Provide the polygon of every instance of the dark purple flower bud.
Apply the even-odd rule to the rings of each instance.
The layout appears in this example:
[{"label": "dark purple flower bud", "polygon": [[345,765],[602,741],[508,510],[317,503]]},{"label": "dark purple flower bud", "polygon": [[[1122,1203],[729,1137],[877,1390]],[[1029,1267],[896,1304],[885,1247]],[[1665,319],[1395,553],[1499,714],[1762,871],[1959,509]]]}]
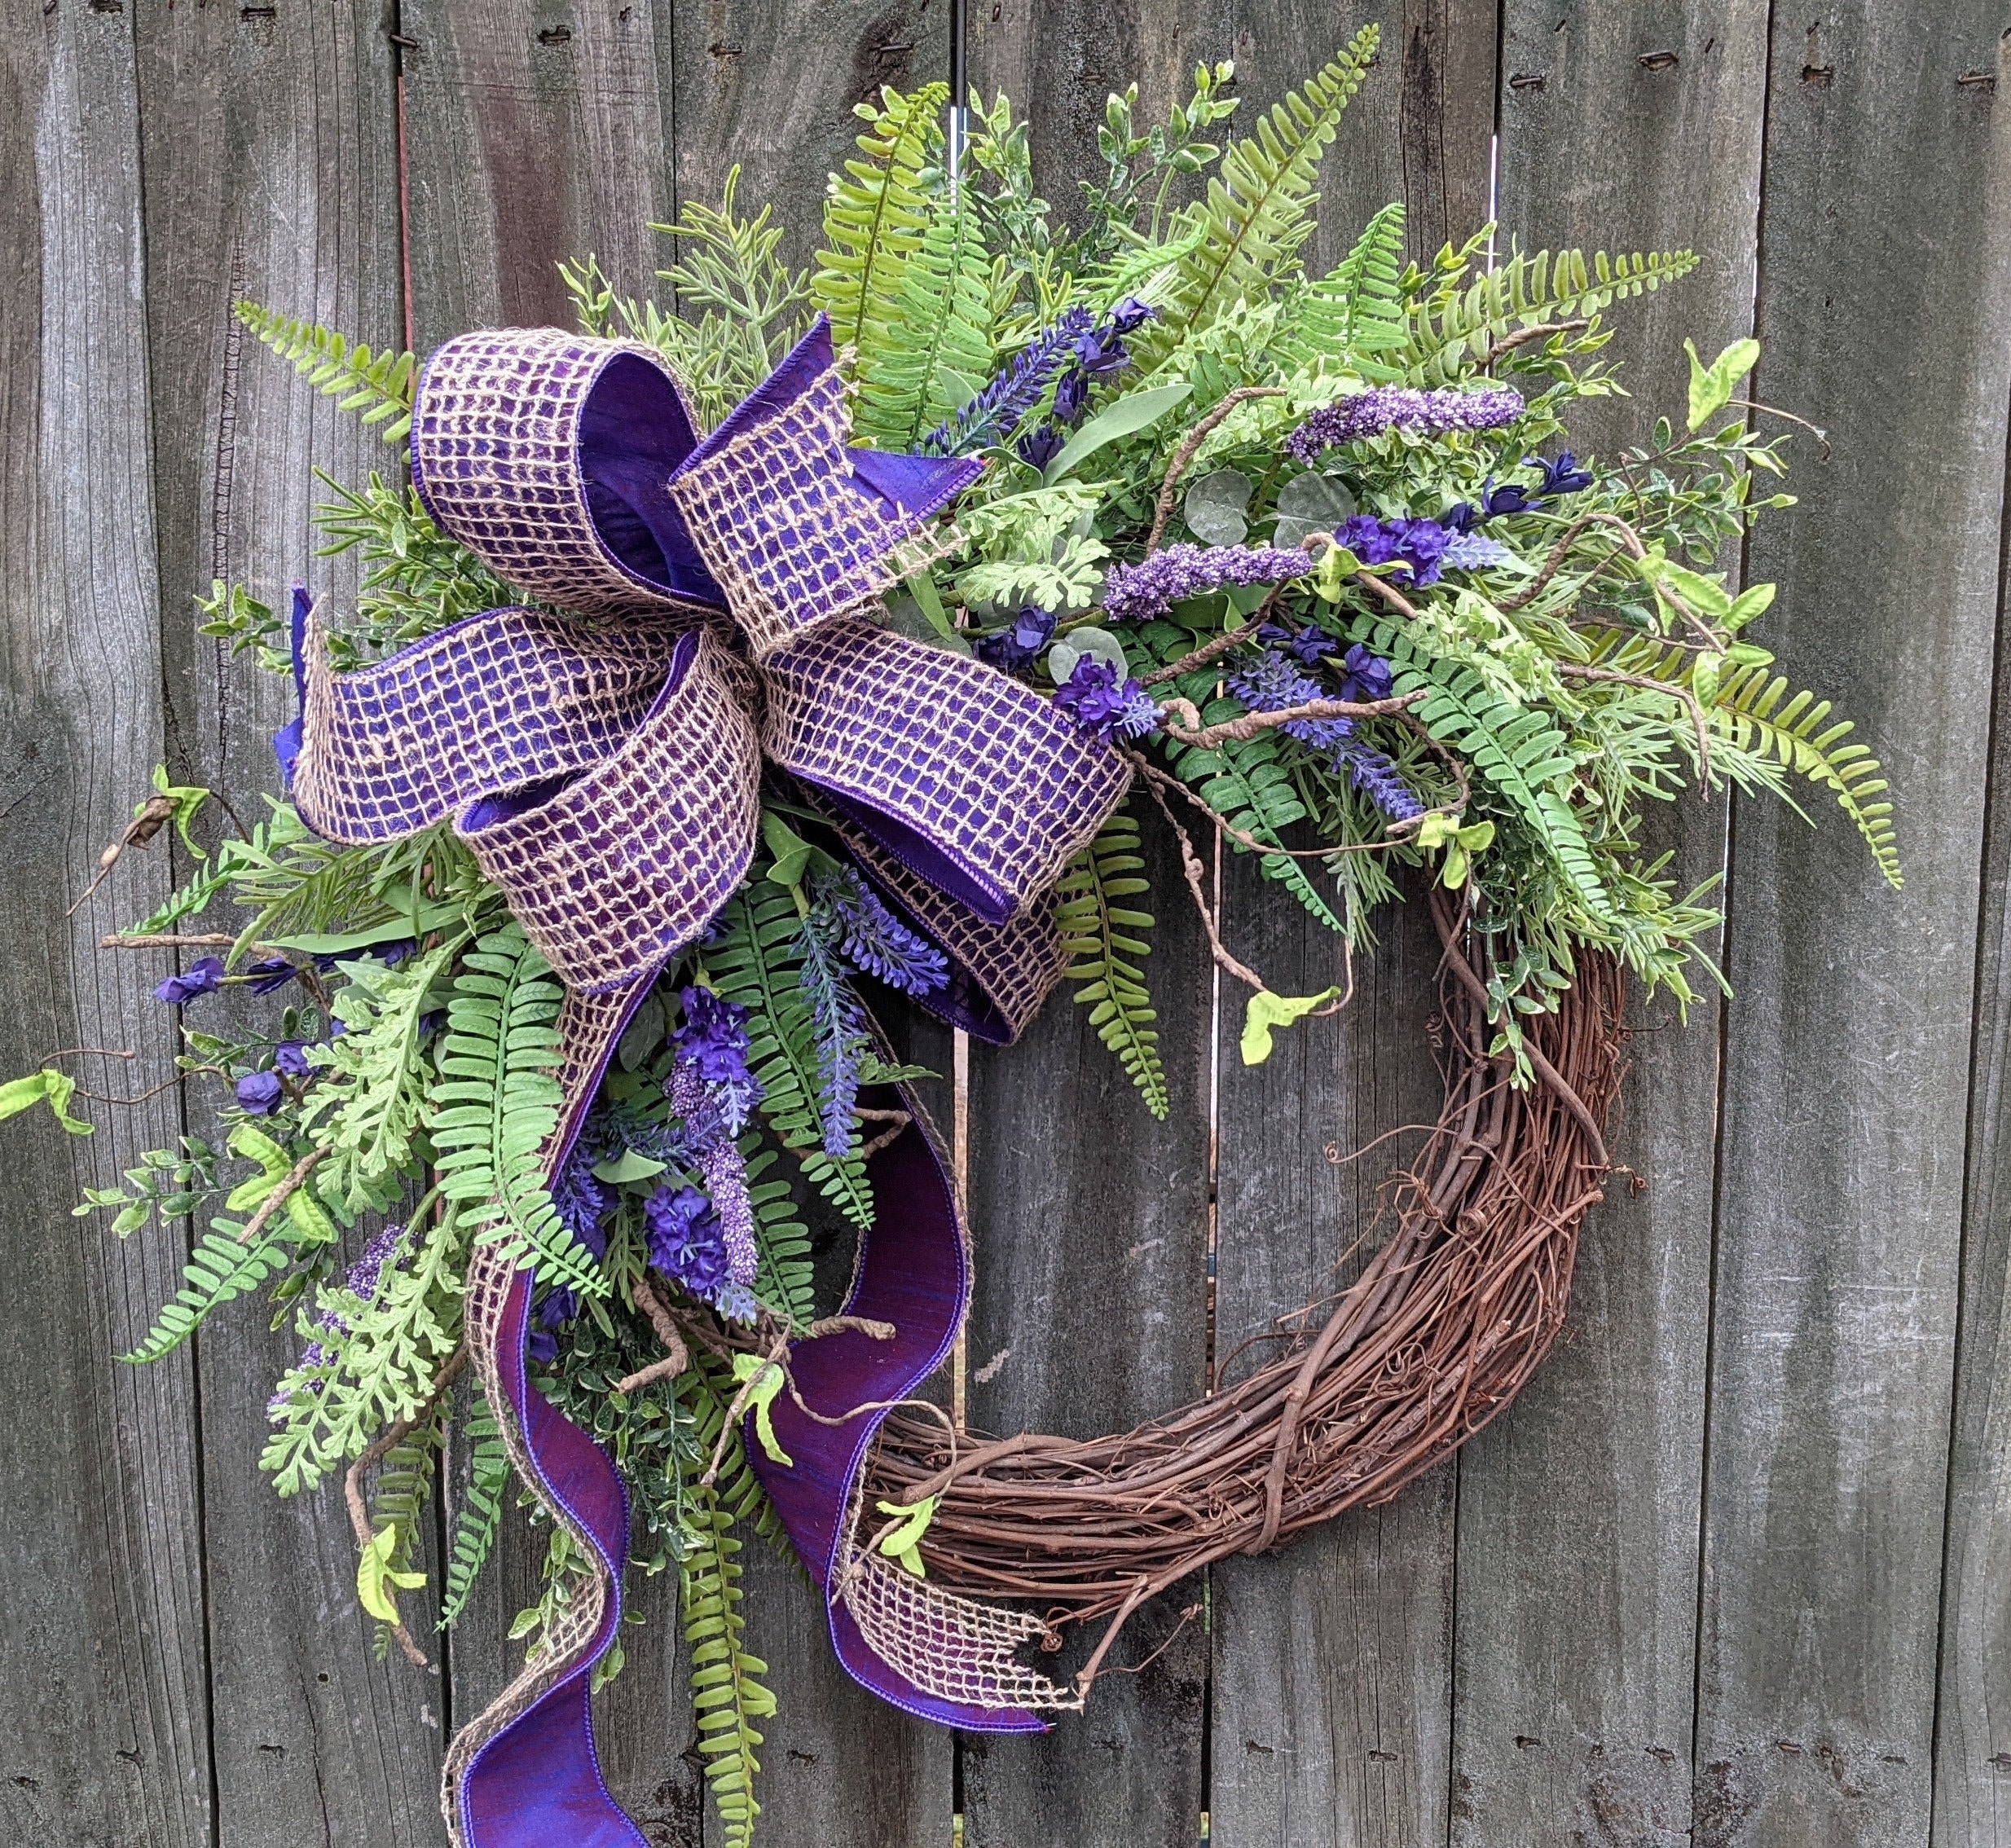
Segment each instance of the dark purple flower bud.
[{"label": "dark purple flower bud", "polygon": [[1543,478],[1535,491],[1542,498],[1578,492],[1592,486],[1595,478],[1591,473],[1579,467],[1573,452],[1567,449],[1561,451],[1553,462],[1539,457],[1525,457],[1525,464],[1533,464],[1541,469]]},{"label": "dark purple flower bud", "polygon": [[287,1077],[305,1079],[310,1076],[313,1068],[307,1057],[305,1043],[298,1041],[279,1042],[275,1049],[274,1068]]},{"label": "dark purple flower bud", "polygon": [[1033,467],[1044,471],[1060,452],[1064,445],[1064,434],[1058,427],[1051,422],[1043,422],[1019,439],[1015,447],[1021,458]]},{"label": "dark purple flower bud", "polygon": [[1037,403],[1056,373],[1070,359],[1075,340],[1091,328],[1094,321],[1086,308],[1070,308],[949,420],[931,433],[920,447],[922,454],[961,455],[990,442],[1007,442]]},{"label": "dark purple flower bud", "polygon": [[217,991],[224,979],[224,967],[222,960],[213,956],[199,959],[185,971],[165,980],[154,988],[155,999],[168,1005],[180,1005],[197,997]]},{"label": "dark purple flower bud", "polygon": [[1472,503],[1461,502],[1439,516],[1439,523],[1450,531],[1463,535],[1470,533],[1481,517],[1480,512]]},{"label": "dark purple flower bud", "polygon": [[297,966],[282,956],[263,959],[249,966],[243,973],[253,994],[262,996],[273,992],[294,979],[299,972]]},{"label": "dark purple flower bud", "polygon": [[269,1115],[277,1107],[284,1095],[282,1080],[275,1071],[251,1072],[237,1080],[234,1088],[238,1103],[250,1115],[260,1116]]},{"label": "dark purple flower bud", "polygon": [[1128,334],[1155,316],[1155,310],[1138,297],[1126,297],[1111,311],[1107,324],[1119,336]]},{"label": "dark purple flower bud", "polygon": [[1381,700],[1390,697],[1394,680],[1389,662],[1371,652],[1366,645],[1358,642],[1349,648],[1343,659],[1344,672],[1340,695],[1343,700],[1364,703]]},{"label": "dark purple flower bud", "polygon": [[980,638],[974,646],[978,658],[997,667],[1010,671],[1030,665],[1052,636],[1057,621],[1055,614],[1029,606],[1021,609],[1010,628]]},{"label": "dark purple flower bud", "polygon": [[1276,623],[1266,623],[1257,630],[1257,639],[1285,650],[1302,664],[1314,667],[1334,651],[1337,645],[1334,638],[1316,624],[1309,624],[1294,632]]},{"label": "dark purple flower bud", "polygon": [[1089,376],[1086,371],[1079,368],[1067,374],[1057,386],[1054,403],[1054,418],[1058,424],[1072,427],[1080,420],[1086,407]]},{"label": "dark purple flower bud", "polygon": [[526,1348],[530,1358],[540,1365],[548,1366],[555,1364],[558,1357],[558,1344],[555,1336],[548,1328],[539,1326],[532,1327],[527,1334]]},{"label": "dark purple flower bud", "polygon": [[1490,517],[1515,514],[1531,510],[1534,504],[1529,489],[1520,483],[1510,482],[1496,486],[1491,476],[1482,489],[1481,506],[1485,517]]}]

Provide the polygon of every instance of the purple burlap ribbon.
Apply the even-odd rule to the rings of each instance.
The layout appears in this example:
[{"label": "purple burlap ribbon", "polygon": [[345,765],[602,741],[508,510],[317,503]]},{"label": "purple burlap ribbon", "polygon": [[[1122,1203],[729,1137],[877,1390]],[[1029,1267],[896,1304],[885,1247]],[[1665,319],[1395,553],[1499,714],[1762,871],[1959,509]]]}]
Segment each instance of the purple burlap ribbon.
[{"label": "purple burlap ribbon", "polygon": [[[932,1004],[957,1026],[1001,1043],[1015,1036],[1061,974],[1049,890],[1125,791],[1123,762],[1042,697],[978,662],[891,633],[872,619],[887,589],[946,548],[934,518],[977,474],[978,464],[851,448],[842,381],[822,317],[772,376],[702,440],[676,378],[653,349],[535,329],[473,333],[441,347],[421,372],[412,427],[413,481],[435,521],[546,607],[501,608],[454,625],[370,667],[337,675],[303,592],[293,612],[301,716],[275,740],[301,818],[329,839],[360,844],[450,824],[564,983],[561,1122],[543,1157],[556,1176],[623,1029],[667,962],[700,935],[742,878],[754,850],[763,757],[807,787],[875,887],[946,950],[953,975]],[[856,1679],[909,1712],[981,1730],[1034,1730],[1048,1686],[1010,1659],[1036,1622],[930,1593],[856,1544],[860,1467],[888,1404],[909,1396],[947,1356],[969,1302],[969,1260],[954,1190],[913,1098],[917,1129],[870,1158],[878,1220],[863,1242],[847,1311],[893,1325],[891,1340],[847,1331],[797,1343],[790,1362],[799,1392],[830,1424],[774,1405],[788,1467],[748,1448],[788,1533],[826,1596],[834,1648]],[[627,1506],[612,1461],[530,1387],[525,1362],[531,1274],[503,1243],[483,1243],[470,1259],[466,1305],[469,1349],[519,1472],[599,1569],[532,1666],[455,1739],[447,1760],[447,1821],[463,1848],[594,1848],[642,1841],[600,1779],[587,1705],[589,1674],[618,1626]]]}]

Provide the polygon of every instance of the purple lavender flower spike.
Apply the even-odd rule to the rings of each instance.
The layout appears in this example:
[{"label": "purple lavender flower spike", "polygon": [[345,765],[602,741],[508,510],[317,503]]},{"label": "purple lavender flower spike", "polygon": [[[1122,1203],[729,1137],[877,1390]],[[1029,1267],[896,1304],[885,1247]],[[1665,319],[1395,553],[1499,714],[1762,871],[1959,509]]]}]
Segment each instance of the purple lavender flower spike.
[{"label": "purple lavender flower spike", "polygon": [[951,419],[923,439],[920,452],[932,455],[961,455],[990,442],[1006,442],[1041,400],[1051,381],[1073,356],[1076,341],[1091,332],[1094,323],[1088,310],[1076,306],[1067,310]]},{"label": "purple lavender flower spike", "polygon": [[1474,533],[1458,533],[1450,539],[1439,561],[1445,568],[1473,571],[1482,570],[1507,562],[1516,556],[1509,547],[1482,534]]},{"label": "purple lavender flower spike", "polygon": [[1055,703],[1068,712],[1082,731],[1107,743],[1142,737],[1155,728],[1160,719],[1160,709],[1142,683],[1134,678],[1120,679],[1116,668],[1101,660],[1086,654],[1077,660],[1067,680],[1056,690]]},{"label": "purple lavender flower spike", "polygon": [[852,869],[844,869],[822,885],[818,902],[828,905],[843,955],[855,969],[919,999],[944,988],[948,979],[948,960],[944,952],[900,921]]},{"label": "purple lavender flower spike", "polygon": [[1308,465],[1322,451],[1401,427],[1430,435],[1498,428],[1513,423],[1527,408],[1520,394],[1508,387],[1492,387],[1471,392],[1454,389],[1425,391],[1387,385],[1350,396],[1314,412],[1287,438],[1287,450],[1297,461]]},{"label": "purple lavender flower spike", "polygon": [[[1302,674],[1277,649],[1268,649],[1263,658],[1228,675],[1226,682],[1230,693],[1252,712],[1276,711],[1333,697],[1363,702],[1386,696],[1393,679],[1388,664],[1358,644],[1349,650],[1340,695],[1331,695],[1318,682]],[[1345,767],[1352,782],[1393,820],[1413,820],[1424,812],[1424,806],[1406,785],[1388,757],[1357,737],[1353,719],[1343,717],[1290,720],[1278,728],[1309,749],[1327,756],[1336,768]]]},{"label": "purple lavender flower spike", "polygon": [[1164,615],[1176,603],[1218,587],[1279,583],[1307,574],[1314,568],[1312,556],[1302,548],[1252,548],[1240,545],[1208,548],[1182,543],[1168,546],[1137,564],[1116,565],[1107,575],[1102,602],[1103,613],[1112,620],[1148,620]]},{"label": "purple lavender flower spike", "polygon": [[724,1087],[706,1081],[695,1066],[680,1062],[673,1071],[668,1091],[672,1106],[684,1120],[692,1137],[692,1152],[705,1181],[711,1203],[715,1208],[727,1281],[750,1285],[757,1271],[759,1256],[745,1164],[733,1132],[727,1129],[719,1111],[718,1095]]}]

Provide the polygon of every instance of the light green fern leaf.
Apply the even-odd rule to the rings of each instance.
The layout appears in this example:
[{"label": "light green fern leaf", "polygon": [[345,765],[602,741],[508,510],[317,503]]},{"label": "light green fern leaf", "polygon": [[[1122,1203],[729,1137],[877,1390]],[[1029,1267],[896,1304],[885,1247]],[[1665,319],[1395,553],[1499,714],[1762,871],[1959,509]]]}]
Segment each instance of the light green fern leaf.
[{"label": "light green fern leaf", "polygon": [[700,1755],[729,1848],[748,1848],[760,1806],[754,1793],[763,1736],[755,1723],[776,1712],[774,1697],[761,1680],[768,1665],[745,1649],[740,1541],[730,1532],[733,1517],[715,1490],[695,1486],[691,1552],[682,1564],[681,1586],[685,1634],[691,1652],[691,1679]]},{"label": "light green fern leaf", "polygon": [[1164,313],[1133,338],[1148,366],[1240,299],[1260,300],[1299,252],[1313,227],[1311,212],[1321,159],[1333,139],[1341,114],[1361,83],[1380,38],[1378,27],[1365,25],[1349,44],[1304,86],[1257,119],[1255,133],[1230,144],[1203,197],[1182,213],[1179,228],[1206,233],[1170,282]]},{"label": "light green fern leaf", "polygon": [[464,958],[449,998],[447,1029],[438,1058],[439,1076],[428,1099],[426,1125],[435,1147],[442,1192],[464,1207],[466,1223],[482,1227],[482,1238],[513,1239],[543,1280],[592,1296],[605,1296],[609,1286],[596,1261],[561,1221],[544,1186],[541,1154],[556,1125],[562,1093],[554,1076],[561,1050],[556,1023],[564,993],[541,955],[514,922],[483,938]]},{"label": "light green fern leaf", "polygon": [[900,337],[891,343],[875,343],[869,365],[862,350],[854,418],[856,439],[870,447],[899,451],[912,451],[924,433],[949,416],[992,372],[990,266],[976,211],[952,205],[946,194],[936,200],[926,234],[904,266],[899,299]]},{"label": "light green fern leaf", "polygon": [[1072,863],[1056,887],[1056,917],[1078,1005],[1089,1006],[1091,1023],[1142,1094],[1150,1112],[1162,1121],[1169,1111],[1169,1094],[1154,1022],[1157,1019],[1140,965],[1150,952],[1153,916],[1124,903],[1148,891],[1137,820],[1120,809],[1107,818],[1094,841]]},{"label": "light green fern leaf", "polygon": [[411,352],[376,351],[332,330],[304,319],[288,317],[255,302],[240,301],[236,310],[240,320],[325,394],[339,398],[342,409],[360,411],[364,424],[378,427],[386,442],[403,443],[409,433],[414,392],[416,361]]},{"label": "light green fern leaf", "polygon": [[903,272],[926,236],[931,213],[922,174],[940,141],[938,118],[948,95],[946,85],[927,84],[909,95],[884,88],[880,105],[862,101],[855,111],[868,125],[857,139],[858,155],[832,177],[823,217],[825,241],[811,287],[813,302],[829,315],[835,345],[854,348],[859,375],[869,377],[898,343],[904,324],[900,312]]},{"label": "light green fern leaf", "polygon": [[1406,234],[1405,208],[1401,201],[1386,205],[1372,218],[1349,255],[1325,277],[1306,284],[1295,293],[1283,312],[1278,352],[1288,367],[1306,370],[1322,360],[1340,360],[1371,381],[1388,382],[1402,377],[1402,368],[1372,356],[1395,352],[1406,345],[1408,332],[1402,286]]},{"label": "light green fern leaf", "polygon": [[508,1459],[494,1412],[478,1389],[473,1399],[465,1427],[470,1465],[467,1491],[456,1515],[449,1552],[439,1626],[443,1629],[455,1622],[465,1610],[482,1569],[491,1553],[499,1525],[509,1472]]},{"label": "light green fern leaf", "polygon": [[810,1233],[798,1209],[787,1180],[768,1173],[779,1158],[774,1148],[761,1146],[759,1136],[752,1133],[741,1140],[746,1165],[749,1195],[755,1215],[759,1265],[754,1287],[757,1297],[768,1306],[786,1315],[794,1327],[807,1327],[815,1316],[814,1278]]},{"label": "light green fern leaf", "polygon": [[1498,343],[1525,330],[1596,315],[1613,302],[1650,293],[1694,270],[1699,259],[1688,249],[1591,257],[1576,249],[1556,252],[1514,253],[1498,268],[1462,285],[1456,279],[1464,271],[1457,265],[1446,272],[1448,279],[1413,300],[1409,307],[1410,334],[1404,354],[1408,381],[1415,385],[1441,386],[1485,361]]}]

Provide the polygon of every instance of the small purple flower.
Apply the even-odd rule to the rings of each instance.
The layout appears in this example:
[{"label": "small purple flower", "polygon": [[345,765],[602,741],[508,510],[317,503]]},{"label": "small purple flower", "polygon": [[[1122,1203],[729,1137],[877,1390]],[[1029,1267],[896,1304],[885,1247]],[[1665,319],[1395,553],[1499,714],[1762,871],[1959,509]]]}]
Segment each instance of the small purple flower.
[{"label": "small purple flower", "polygon": [[1106,324],[1116,334],[1120,337],[1133,332],[1148,320],[1155,318],[1156,310],[1137,297],[1130,297],[1120,302],[1111,311]]},{"label": "small purple flower", "polygon": [[1472,392],[1453,389],[1426,391],[1388,385],[1348,397],[1312,413],[1287,439],[1287,450],[1299,462],[1309,465],[1321,451],[1401,428],[1433,435],[1496,428],[1513,423],[1527,408],[1520,394],[1509,387],[1492,387]]},{"label": "small purple flower", "polygon": [[170,1005],[182,1005],[197,997],[217,991],[224,979],[224,965],[220,958],[206,956],[192,964],[185,972],[169,977],[157,985],[153,991],[156,1000]]},{"label": "small purple flower", "polygon": [[284,1096],[282,1079],[275,1071],[251,1071],[236,1081],[234,1089],[237,1102],[248,1114],[256,1116],[269,1115],[276,1109]]},{"label": "small purple flower", "polygon": [[1390,574],[1393,582],[1422,587],[1436,582],[1440,574],[1440,562],[1452,535],[1439,522],[1428,519],[1379,519],[1373,516],[1358,514],[1349,517],[1336,536],[1362,564],[1371,566],[1396,565],[1403,569]]},{"label": "small purple flower", "polygon": [[1113,620],[1148,620],[1164,614],[1175,603],[1224,585],[1245,586],[1283,583],[1309,574],[1314,567],[1310,554],[1300,548],[1251,548],[1240,545],[1208,548],[1182,543],[1168,546],[1136,564],[1116,565],[1107,576],[1102,605],[1105,614]]},{"label": "small purple flower", "polygon": [[1044,471],[1060,453],[1065,441],[1063,431],[1054,423],[1044,421],[1019,439],[1016,446],[1017,452],[1029,465]]},{"label": "small purple flower", "polygon": [[730,1279],[728,1252],[719,1221],[706,1195],[689,1186],[673,1190],[667,1186],[658,1188],[645,1204],[646,1241],[652,1265],[703,1302],[712,1303]]},{"label": "small purple flower", "polygon": [[1120,679],[1116,667],[1087,654],[1079,658],[1067,680],[1056,690],[1055,703],[1070,715],[1079,730],[1107,744],[1143,736],[1159,724],[1160,707],[1143,684],[1134,678]]},{"label": "small purple flower", "polygon": [[[546,1326],[536,1326],[529,1330],[526,1340],[526,1350],[530,1358],[541,1366],[552,1366],[558,1358],[559,1349],[557,1339]],[[570,1296],[570,1291],[556,1290],[547,1298],[541,1318],[561,1296]],[[574,1310],[568,1309],[562,1319],[570,1320]]]},{"label": "small purple flower", "polygon": [[1265,623],[1256,631],[1257,639],[1285,650],[1304,666],[1315,667],[1337,647],[1335,639],[1317,624],[1309,624],[1295,631],[1278,624]]},{"label": "small purple flower", "polygon": [[606,1237],[601,1224],[613,1203],[613,1189],[593,1173],[588,1151],[577,1142],[553,1186],[551,1197],[558,1217],[574,1240],[599,1259],[605,1256]]},{"label": "small purple flower", "polygon": [[979,640],[974,648],[978,658],[1006,671],[1031,666],[1051,638],[1058,620],[1055,614],[1030,606],[1021,609],[1010,627]]},{"label": "small purple flower", "polygon": [[761,1088],[746,1063],[749,1049],[746,1008],[719,998],[711,989],[694,984],[680,992],[685,1019],[674,1035],[680,1063],[693,1071],[708,1087],[729,1133],[737,1133],[762,1094]]},{"label": "small purple flower", "polygon": [[1441,562],[1444,568],[1475,571],[1488,569],[1511,561],[1516,556],[1509,547],[1482,534],[1462,531],[1454,534],[1441,555]]},{"label": "small purple flower", "polygon": [[298,966],[284,957],[271,957],[250,965],[243,973],[253,994],[262,996],[271,993],[295,979],[299,973]]},{"label": "small purple flower", "polygon": [[1594,485],[1594,474],[1579,466],[1572,451],[1563,450],[1553,462],[1540,457],[1525,457],[1525,465],[1534,464],[1542,469],[1543,477],[1536,493],[1545,498],[1578,492]]},{"label": "small purple flower", "polygon": [[1090,375],[1085,369],[1077,368],[1065,375],[1056,388],[1054,403],[1055,421],[1063,425],[1072,427],[1080,420],[1086,407]]},{"label": "small purple flower", "polygon": [[285,1076],[304,1080],[311,1074],[313,1068],[307,1057],[305,1042],[297,1041],[279,1042],[275,1048],[274,1069]]},{"label": "small purple flower", "polygon": [[1371,652],[1365,644],[1355,643],[1349,648],[1343,659],[1344,671],[1340,697],[1350,702],[1367,703],[1390,697],[1393,685],[1393,675],[1388,662]]}]

